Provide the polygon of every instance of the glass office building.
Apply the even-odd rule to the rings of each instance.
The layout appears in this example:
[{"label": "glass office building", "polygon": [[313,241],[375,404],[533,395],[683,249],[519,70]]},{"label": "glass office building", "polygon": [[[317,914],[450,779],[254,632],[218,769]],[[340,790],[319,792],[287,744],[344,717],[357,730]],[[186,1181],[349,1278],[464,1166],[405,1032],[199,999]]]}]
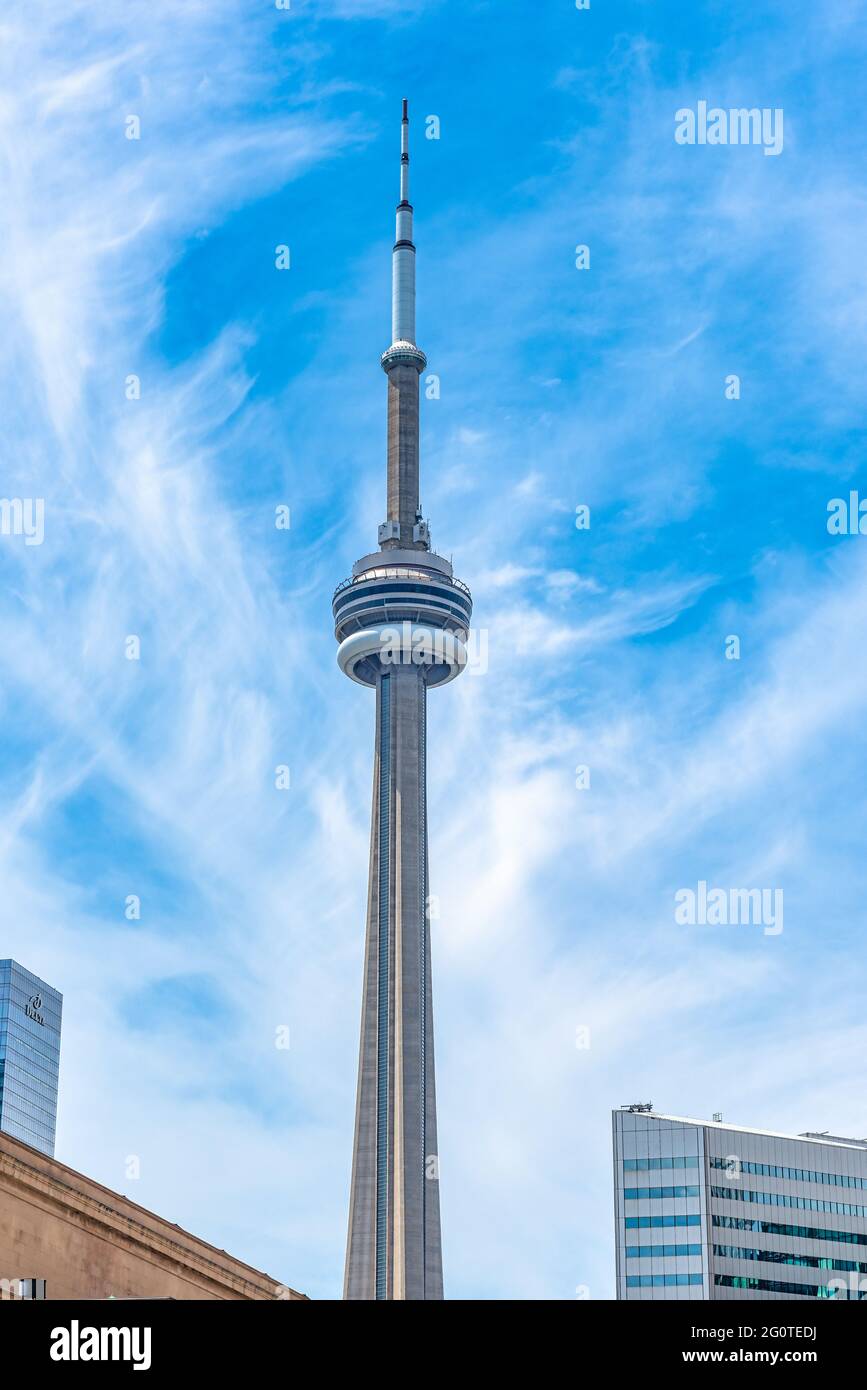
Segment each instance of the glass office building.
[{"label": "glass office building", "polygon": [[12,960],[0,960],[0,1130],[52,1157],[54,1153],[58,1084],[62,997],[56,990]]},{"label": "glass office building", "polygon": [[641,1105],[613,1112],[617,1299],[654,1300],[867,1298],[867,1141],[820,1134],[786,1135],[658,1114]]}]

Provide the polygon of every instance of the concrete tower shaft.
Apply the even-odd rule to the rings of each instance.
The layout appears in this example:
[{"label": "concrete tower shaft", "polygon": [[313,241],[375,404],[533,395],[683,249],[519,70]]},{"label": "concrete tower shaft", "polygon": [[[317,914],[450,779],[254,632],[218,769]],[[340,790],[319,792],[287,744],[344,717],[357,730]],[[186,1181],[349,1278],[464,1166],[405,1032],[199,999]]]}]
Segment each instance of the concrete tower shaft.
[{"label": "concrete tower shaft", "polygon": [[426,906],[428,894],[426,780],[426,687],[423,668],[398,666],[376,682],[376,739],[362,1023],[349,1229],[344,1295],[348,1299],[439,1299],[443,1298],[429,927]]}]

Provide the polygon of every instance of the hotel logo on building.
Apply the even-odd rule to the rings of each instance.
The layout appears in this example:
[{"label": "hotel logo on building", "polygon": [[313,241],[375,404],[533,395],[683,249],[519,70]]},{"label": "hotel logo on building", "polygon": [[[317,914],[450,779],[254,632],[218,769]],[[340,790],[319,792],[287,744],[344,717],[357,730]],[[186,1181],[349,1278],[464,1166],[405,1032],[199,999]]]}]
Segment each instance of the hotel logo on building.
[{"label": "hotel logo on building", "polygon": [[42,1007],[42,997],[38,993],[29,998],[28,1002],[25,1006],[25,1012],[27,1016],[37,1022],[39,1025],[44,1026],[44,1017],[40,1011]]}]

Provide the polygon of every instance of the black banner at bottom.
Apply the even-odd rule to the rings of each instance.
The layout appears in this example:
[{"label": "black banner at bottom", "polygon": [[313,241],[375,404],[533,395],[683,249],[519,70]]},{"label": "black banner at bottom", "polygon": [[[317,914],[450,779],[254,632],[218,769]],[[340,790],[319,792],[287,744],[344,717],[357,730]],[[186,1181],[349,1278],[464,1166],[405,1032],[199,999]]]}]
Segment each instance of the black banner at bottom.
[{"label": "black banner at bottom", "polygon": [[568,1355],[575,1370],[601,1356],[622,1374],[639,1371],[702,1370],[705,1366],[784,1368],[804,1365],[825,1374],[858,1364],[864,1340],[865,1320],[856,1302],[759,1300],[708,1302],[447,1302],[437,1305],[393,1304],[386,1308],[323,1302],[246,1303],[132,1300],[111,1302],[17,1302],[5,1304],[0,1313],[4,1382],[11,1385],[16,1372],[32,1385],[34,1377],[87,1378],[128,1373],[139,1378],[191,1373],[218,1377],[283,1364],[289,1377],[308,1375],[311,1355],[322,1373],[335,1374],[344,1355],[353,1368],[368,1362],[372,1336],[386,1332],[420,1339],[426,1379],[438,1372],[454,1376],[456,1348],[464,1376],[474,1361],[485,1369],[487,1379],[499,1363],[520,1374],[510,1360],[519,1349],[531,1350],[535,1358]]}]

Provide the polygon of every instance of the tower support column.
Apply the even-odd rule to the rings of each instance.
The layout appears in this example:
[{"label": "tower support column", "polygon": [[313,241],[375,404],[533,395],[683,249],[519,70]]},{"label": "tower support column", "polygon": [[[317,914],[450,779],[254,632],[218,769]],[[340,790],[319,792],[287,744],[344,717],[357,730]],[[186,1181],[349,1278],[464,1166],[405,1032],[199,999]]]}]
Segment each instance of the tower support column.
[{"label": "tower support column", "polygon": [[397,664],[384,670],[377,682],[376,732],[364,990],[345,1298],[416,1299],[442,1298],[442,1280],[428,898],[426,782],[426,686],[423,666]]}]

